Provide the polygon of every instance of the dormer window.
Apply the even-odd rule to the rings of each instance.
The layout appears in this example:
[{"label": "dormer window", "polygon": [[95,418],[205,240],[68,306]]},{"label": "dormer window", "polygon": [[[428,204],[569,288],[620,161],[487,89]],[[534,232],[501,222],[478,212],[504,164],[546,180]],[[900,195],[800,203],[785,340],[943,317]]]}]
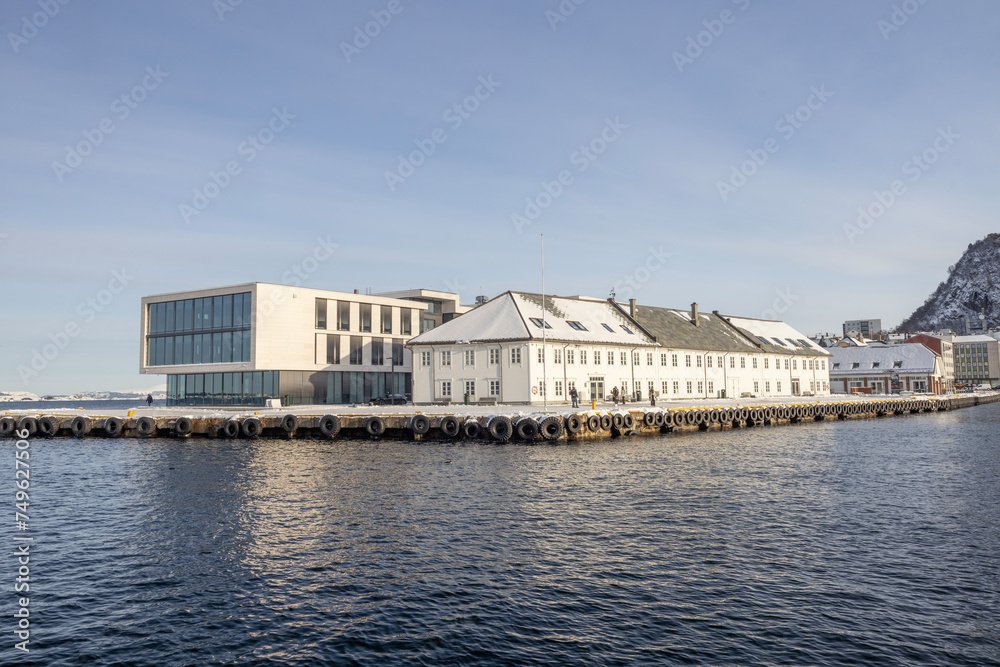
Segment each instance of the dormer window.
[{"label": "dormer window", "polygon": [[840,365],[840,363],[839,362],[835,362],[834,364],[833,362],[833,369],[839,369]]},{"label": "dormer window", "polygon": [[875,361],[877,362],[872,362],[872,368],[875,369],[880,368],[880,362]]},{"label": "dormer window", "polygon": [[894,361],[893,364],[893,368],[901,368],[903,363],[900,359],[900,361]]},{"label": "dormer window", "polygon": [[859,369],[860,367],[860,363],[858,362],[853,362],[852,365],[852,369]]}]

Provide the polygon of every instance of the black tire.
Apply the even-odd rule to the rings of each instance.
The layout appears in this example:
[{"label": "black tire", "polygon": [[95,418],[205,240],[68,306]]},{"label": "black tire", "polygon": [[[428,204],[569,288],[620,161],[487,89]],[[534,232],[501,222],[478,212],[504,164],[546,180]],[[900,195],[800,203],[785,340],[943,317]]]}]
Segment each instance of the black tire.
[{"label": "black tire", "polygon": [[17,424],[17,430],[20,431],[28,430],[28,436],[34,435],[38,430],[38,422],[36,418],[30,417],[22,417]]},{"label": "black tire", "polygon": [[600,417],[600,426],[602,430],[606,431],[610,431],[614,422],[610,414],[605,414]]},{"label": "black tire", "polygon": [[578,414],[572,414],[565,417],[564,423],[564,427],[568,434],[575,435],[579,433],[584,428],[583,420]]},{"label": "black tire", "polygon": [[665,415],[662,411],[656,411],[655,416],[654,427],[662,427],[665,422]]},{"label": "black tire", "polygon": [[142,417],[137,420],[135,428],[138,434],[142,436],[152,436],[156,431],[156,423],[151,417]]},{"label": "black tire", "polygon": [[82,416],[77,416],[70,422],[70,430],[73,436],[78,437],[83,437],[89,434],[91,427],[90,421]]},{"label": "black tire", "polygon": [[687,410],[684,414],[684,423],[687,425],[697,425],[697,417],[698,411],[694,410]]},{"label": "black tire", "polygon": [[430,428],[430,420],[425,415],[419,414],[411,417],[409,421],[409,427],[412,432],[417,435],[422,435],[427,433]]},{"label": "black tire", "polygon": [[240,423],[234,419],[229,419],[222,425],[221,431],[227,438],[235,438],[240,435],[241,429]]},{"label": "black tire", "polygon": [[559,417],[553,416],[549,416],[539,421],[538,427],[540,433],[545,440],[551,441],[556,440],[563,435],[564,430],[562,421]]},{"label": "black tire", "polygon": [[538,436],[538,424],[534,419],[526,417],[519,420],[515,426],[515,432],[519,439],[531,442]]},{"label": "black tire", "polygon": [[451,415],[448,415],[441,419],[440,425],[440,429],[443,434],[448,437],[456,437],[460,431],[460,424],[457,418]]},{"label": "black tire", "polygon": [[9,417],[0,418],[0,437],[11,437],[17,429],[17,424],[15,420]]},{"label": "black tire", "polygon": [[493,416],[488,421],[486,427],[487,431],[492,439],[499,442],[505,442],[509,441],[513,434],[513,425],[509,417],[503,416]]},{"label": "black tire", "polygon": [[370,416],[365,423],[365,431],[371,436],[375,437],[380,436],[384,433],[386,428],[384,420],[378,416]]},{"label": "black tire", "polygon": [[620,413],[616,413],[611,417],[612,421],[612,427],[617,430],[621,431],[623,429],[625,420],[624,421],[624,416]]},{"label": "black tire", "polygon": [[701,410],[695,410],[694,413],[695,424],[699,426],[707,422],[707,415],[705,411]]},{"label": "black tire", "polygon": [[299,420],[297,416],[293,414],[286,414],[281,421],[281,427],[285,432],[290,434],[298,428]]},{"label": "black tire", "polygon": [[124,424],[121,419],[114,417],[108,417],[104,422],[102,427],[106,436],[109,437],[116,437],[122,435],[124,428]]},{"label": "black tire", "polygon": [[625,430],[631,430],[635,428],[635,419],[632,414],[627,412],[623,416],[623,424]]},{"label": "black tire", "polygon": [[319,429],[322,435],[329,437],[333,437],[337,435],[342,427],[338,416],[332,415],[324,415],[319,421]]},{"label": "black tire", "polygon": [[185,436],[191,433],[193,429],[193,423],[191,419],[187,417],[181,417],[175,420],[174,427],[175,433],[178,435]]},{"label": "black tire", "polygon": [[38,428],[39,434],[45,437],[51,437],[56,435],[60,427],[60,423],[55,417],[49,416],[43,416],[38,421]]},{"label": "black tire", "polygon": [[248,438],[255,438],[261,435],[262,431],[262,424],[260,420],[254,417],[249,417],[242,421],[241,431],[244,436]]},{"label": "black tire", "polygon": [[602,428],[602,418],[598,415],[588,415],[586,422],[588,430],[592,432],[599,432]]},{"label": "black tire", "polygon": [[718,409],[713,409],[708,411],[708,417],[707,422],[712,424],[716,424],[720,423],[721,419],[720,414]]},{"label": "black tire", "polygon": [[477,439],[481,437],[483,429],[479,422],[473,419],[469,419],[463,424],[462,429],[464,437],[468,439]]},{"label": "black tire", "polygon": [[645,412],[643,416],[643,422],[644,426],[649,427],[654,427],[656,424],[656,413],[652,412]]}]

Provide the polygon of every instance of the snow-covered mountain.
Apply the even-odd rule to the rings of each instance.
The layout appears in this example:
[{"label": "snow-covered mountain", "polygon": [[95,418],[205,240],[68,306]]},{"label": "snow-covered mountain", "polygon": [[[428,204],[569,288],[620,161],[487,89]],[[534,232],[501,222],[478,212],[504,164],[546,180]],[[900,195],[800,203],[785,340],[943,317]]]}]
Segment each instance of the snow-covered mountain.
[{"label": "snow-covered mountain", "polygon": [[977,323],[983,315],[987,326],[997,326],[1000,322],[1000,234],[994,233],[981,240],[970,245],[956,264],[950,267],[948,277],[925,302],[898,327],[898,331],[905,332],[926,331],[947,328],[960,333],[964,332],[966,317]]}]

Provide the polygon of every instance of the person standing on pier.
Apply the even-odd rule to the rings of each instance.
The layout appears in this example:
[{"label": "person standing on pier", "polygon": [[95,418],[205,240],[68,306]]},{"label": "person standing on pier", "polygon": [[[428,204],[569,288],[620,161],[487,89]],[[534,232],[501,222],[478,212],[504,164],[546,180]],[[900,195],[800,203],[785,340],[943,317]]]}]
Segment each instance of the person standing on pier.
[{"label": "person standing on pier", "polygon": [[572,402],[572,407],[577,409],[578,405],[578,394],[575,386],[570,389],[570,395]]},{"label": "person standing on pier", "polygon": [[619,391],[617,387],[613,387],[612,392],[613,403],[617,406],[618,402]]},{"label": "person standing on pier", "polygon": [[146,398],[147,406],[150,408],[153,402],[153,397],[149,393]]},{"label": "person standing on pier", "polygon": [[656,403],[655,404],[656,391],[651,389],[649,393],[650,395],[650,403],[652,407],[655,407]]}]

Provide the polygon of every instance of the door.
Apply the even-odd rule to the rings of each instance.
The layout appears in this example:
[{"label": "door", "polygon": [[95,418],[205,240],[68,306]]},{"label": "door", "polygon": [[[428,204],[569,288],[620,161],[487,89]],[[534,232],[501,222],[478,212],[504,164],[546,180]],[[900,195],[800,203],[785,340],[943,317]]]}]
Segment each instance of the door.
[{"label": "door", "polygon": [[800,382],[798,378],[793,378],[791,381],[791,387],[792,395],[797,396],[801,395]]},{"label": "door", "polygon": [[590,379],[590,396],[591,400],[604,400],[604,377],[599,378],[595,377]]}]

